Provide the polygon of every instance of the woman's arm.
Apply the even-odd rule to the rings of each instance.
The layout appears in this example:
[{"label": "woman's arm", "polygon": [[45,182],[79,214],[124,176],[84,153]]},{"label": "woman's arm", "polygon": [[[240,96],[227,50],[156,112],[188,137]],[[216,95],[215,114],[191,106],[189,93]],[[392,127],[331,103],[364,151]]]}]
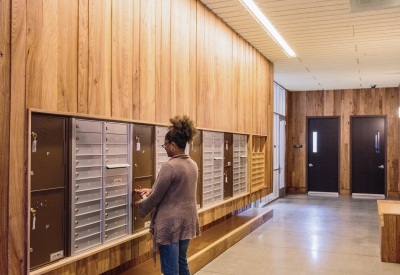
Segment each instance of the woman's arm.
[{"label": "woman's arm", "polygon": [[142,219],[149,214],[162,200],[170,187],[170,186],[174,179],[175,175],[174,170],[171,165],[167,163],[162,166],[156,181],[153,187],[149,193],[148,197],[137,202],[135,202],[135,206],[137,206],[139,211],[139,215]]}]

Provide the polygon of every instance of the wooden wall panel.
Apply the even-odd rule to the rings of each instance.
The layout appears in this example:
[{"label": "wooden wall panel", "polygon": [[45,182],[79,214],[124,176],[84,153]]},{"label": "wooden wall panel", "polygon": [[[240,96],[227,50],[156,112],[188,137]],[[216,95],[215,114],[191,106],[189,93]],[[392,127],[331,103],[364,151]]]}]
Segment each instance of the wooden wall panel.
[{"label": "wooden wall panel", "polygon": [[26,90],[26,74],[27,68],[26,64],[27,42],[27,5],[26,1],[15,1],[11,2],[12,6],[11,11],[11,69],[10,116],[10,128],[9,132],[10,136],[9,154],[9,186],[8,199],[9,203],[8,208],[8,234],[7,238],[8,248],[8,271],[4,274],[26,274],[28,267],[27,247],[28,239],[28,218],[27,211],[28,207],[27,164],[27,152],[26,135],[27,131]]},{"label": "wooden wall panel", "polygon": [[0,129],[0,165],[1,169],[0,178],[0,258],[0,274],[8,274],[8,268],[8,206],[9,202],[8,198],[9,188],[9,161],[10,153],[9,149],[10,143],[10,114],[11,92],[10,71],[11,73],[11,40],[10,42],[11,32],[10,18],[11,12],[11,1],[0,1]]},{"label": "wooden wall panel", "polygon": [[197,101],[197,60],[196,56],[197,46],[197,36],[196,32],[197,28],[197,0],[190,0],[190,16],[189,23],[190,21],[189,32],[189,91],[188,89],[189,96],[190,108],[188,114],[194,121],[197,121],[197,104],[193,104]]},{"label": "wooden wall panel", "polygon": [[[306,180],[305,175],[306,167],[303,162],[306,158],[305,138],[302,137],[301,132],[306,132],[306,124],[305,117],[310,116],[333,115],[340,116],[341,120],[340,157],[340,189],[341,194],[346,195],[350,194],[350,116],[355,115],[387,115],[387,162],[385,166],[387,169],[387,188],[390,196],[398,196],[399,188],[399,161],[398,157],[399,151],[399,125],[398,118],[399,88],[379,88],[377,89],[354,89],[331,91],[323,91],[295,92],[289,93],[288,130],[288,137],[287,156],[288,164],[287,179],[289,190],[293,191],[299,188],[305,191],[306,185]],[[294,149],[292,146],[298,142],[303,145],[303,149]],[[303,101],[305,96],[306,102]]]},{"label": "wooden wall panel", "polygon": [[133,1],[133,30],[132,34],[133,40],[133,82],[132,105],[132,109],[133,119],[138,120],[140,119],[140,60],[140,46],[141,42],[140,39],[141,17],[141,1]]},{"label": "wooden wall panel", "polygon": [[190,99],[190,93],[194,92],[196,91],[190,91],[190,42],[190,1],[182,0],[171,1],[171,103],[170,107],[172,116],[177,115],[189,114],[189,110],[194,107]]},{"label": "wooden wall panel", "polygon": [[155,34],[155,0],[142,0],[141,3],[140,38],[140,49],[139,53],[140,57],[139,61],[140,73],[140,91],[139,95],[140,99],[139,106],[139,118],[146,121],[153,122],[155,121],[155,62],[156,47],[155,42],[156,41]]},{"label": "wooden wall panel", "polygon": [[57,18],[57,1],[34,0],[32,1],[27,1],[27,27],[29,31],[27,33],[27,69],[26,73],[27,89],[27,106],[30,107],[47,109],[57,111],[57,53],[57,29],[58,25]]},{"label": "wooden wall panel", "polygon": [[78,73],[77,79],[78,83],[77,102],[77,111],[80,113],[87,114],[88,112],[89,70],[88,71],[89,65],[89,0],[79,0],[78,10],[78,63],[77,67]]},{"label": "wooden wall panel", "polygon": [[88,105],[88,113],[94,115],[111,116],[111,34],[111,0],[100,1],[90,0],[89,5],[89,68]]},{"label": "wooden wall panel", "polygon": [[171,0],[162,0],[160,4],[156,5],[156,84],[156,104],[155,117],[157,122],[164,123],[169,123],[169,119],[171,116]]},{"label": "wooden wall panel", "polygon": [[133,44],[132,40],[133,24],[133,2],[129,0],[112,0],[112,71],[112,104],[111,109],[113,117],[125,118],[129,119],[132,118],[132,105],[133,79],[132,81],[133,73]]},{"label": "wooden wall panel", "polygon": [[78,0],[67,1],[59,0],[58,3],[58,25],[56,30],[58,35],[57,48],[57,88],[57,110],[65,112],[77,112],[78,79],[78,15]]}]

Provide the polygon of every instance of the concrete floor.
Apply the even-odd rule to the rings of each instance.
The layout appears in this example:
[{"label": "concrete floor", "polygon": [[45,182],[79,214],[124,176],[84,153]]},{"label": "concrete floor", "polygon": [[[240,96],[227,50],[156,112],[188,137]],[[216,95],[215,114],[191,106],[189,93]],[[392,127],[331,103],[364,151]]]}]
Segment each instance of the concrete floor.
[{"label": "concrete floor", "polygon": [[272,219],[254,231],[195,274],[200,275],[263,275],[270,274],[279,275],[283,274],[300,275],[316,274],[320,275],[343,274],[355,275],[400,274],[400,264],[383,263],[380,259],[379,236],[379,230],[376,199],[353,199],[347,196],[339,197],[326,197],[302,195],[289,195],[265,206],[274,210],[274,215]]}]

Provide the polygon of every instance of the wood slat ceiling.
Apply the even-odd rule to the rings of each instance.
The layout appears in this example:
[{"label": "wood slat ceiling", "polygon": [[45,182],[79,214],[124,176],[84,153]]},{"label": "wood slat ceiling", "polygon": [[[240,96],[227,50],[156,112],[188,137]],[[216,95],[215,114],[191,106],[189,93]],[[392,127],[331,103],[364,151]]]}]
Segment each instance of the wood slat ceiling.
[{"label": "wood slat ceiling", "polygon": [[290,91],[328,90],[341,89],[369,88],[371,84],[375,84],[379,87],[398,87],[400,83],[400,7],[359,12],[350,12],[349,0],[254,0],[298,56],[293,58],[288,57],[280,46],[276,43],[270,37],[238,0],[200,0],[208,7],[265,56],[274,63],[274,73],[275,81]]}]

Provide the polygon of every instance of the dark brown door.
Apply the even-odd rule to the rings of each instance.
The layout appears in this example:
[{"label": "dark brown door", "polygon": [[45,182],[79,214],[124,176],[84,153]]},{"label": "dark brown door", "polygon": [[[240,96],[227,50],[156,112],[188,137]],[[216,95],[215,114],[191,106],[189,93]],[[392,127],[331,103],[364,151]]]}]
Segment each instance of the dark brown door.
[{"label": "dark brown door", "polygon": [[321,117],[319,118],[307,118],[308,136],[308,145],[307,143],[308,159],[307,165],[308,171],[308,192],[339,192],[339,117]]},{"label": "dark brown door", "polygon": [[224,133],[224,200],[233,196],[233,171],[232,167],[233,161],[233,134],[231,133]]},{"label": "dark brown door", "polygon": [[351,119],[351,175],[352,193],[371,194],[385,194],[385,165],[386,143],[386,117],[361,117],[353,116]]},{"label": "dark brown door", "polygon": [[191,158],[195,161],[198,167],[198,175],[197,188],[196,199],[197,203],[197,207],[200,208],[202,200],[202,166],[201,168],[202,161],[202,157],[201,152],[202,154],[201,141],[201,135],[202,137],[201,131],[198,131],[198,132],[191,143],[189,147],[189,154]]},{"label": "dark brown door", "polygon": [[64,257],[66,254],[66,217],[66,203],[67,165],[68,161],[67,150],[67,118],[37,115],[33,114],[31,122],[32,149],[31,156],[31,201],[30,250],[30,267],[33,268]]},{"label": "dark brown door", "polygon": [[[151,188],[154,182],[153,149],[154,151],[154,127],[147,125],[133,125],[133,148],[132,161],[133,165],[132,172],[133,176],[132,201],[140,200],[140,197],[133,191],[136,189],[147,188]],[[133,231],[137,231],[149,226],[150,215],[143,219],[140,218],[137,209],[133,207]]]}]

